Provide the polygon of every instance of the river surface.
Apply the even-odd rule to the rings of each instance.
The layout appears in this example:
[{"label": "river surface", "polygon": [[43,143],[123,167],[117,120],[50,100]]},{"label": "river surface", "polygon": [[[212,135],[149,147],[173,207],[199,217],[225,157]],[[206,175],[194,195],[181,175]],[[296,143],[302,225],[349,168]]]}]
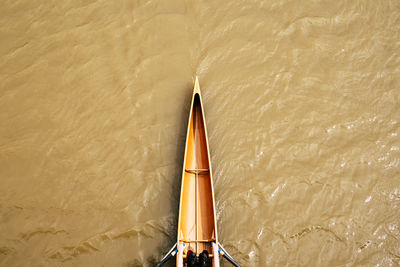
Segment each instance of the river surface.
[{"label": "river surface", "polygon": [[220,242],[242,266],[400,266],[400,2],[396,0],[278,1],[100,1],[5,1],[0,1],[0,266],[91,266],[152,267],[175,242],[178,213],[180,182],[188,114],[194,78],[198,74],[202,91],[214,174],[214,183]]}]

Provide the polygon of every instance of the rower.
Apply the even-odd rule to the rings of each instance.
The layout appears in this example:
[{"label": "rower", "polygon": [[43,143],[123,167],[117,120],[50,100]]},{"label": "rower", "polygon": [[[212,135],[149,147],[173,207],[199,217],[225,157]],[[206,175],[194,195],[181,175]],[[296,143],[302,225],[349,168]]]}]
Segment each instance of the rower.
[{"label": "rower", "polygon": [[192,252],[194,251],[189,250],[187,256],[187,267],[196,267],[196,253]]},{"label": "rower", "polygon": [[198,263],[198,267],[206,267],[208,262],[209,256],[208,257],[208,252],[209,251],[205,250],[203,252],[199,254]]}]

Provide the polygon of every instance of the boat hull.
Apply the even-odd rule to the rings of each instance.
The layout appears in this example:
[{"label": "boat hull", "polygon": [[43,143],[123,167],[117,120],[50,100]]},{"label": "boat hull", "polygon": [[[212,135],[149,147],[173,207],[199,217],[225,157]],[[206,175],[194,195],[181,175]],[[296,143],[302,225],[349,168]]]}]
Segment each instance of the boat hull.
[{"label": "boat hull", "polygon": [[206,250],[212,258],[212,243],[217,243],[217,231],[215,213],[215,207],[212,178],[212,173],[205,120],[200,90],[197,78],[193,94],[189,118],[185,149],[185,154],[182,175],[180,203],[178,229],[178,245],[185,242],[185,248],[183,253],[184,260],[190,251],[198,254]]}]

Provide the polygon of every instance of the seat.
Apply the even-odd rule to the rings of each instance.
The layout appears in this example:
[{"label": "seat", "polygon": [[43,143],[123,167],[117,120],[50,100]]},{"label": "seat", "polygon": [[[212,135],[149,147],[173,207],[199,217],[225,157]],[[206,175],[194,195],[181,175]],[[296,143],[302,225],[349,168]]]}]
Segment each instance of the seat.
[{"label": "seat", "polygon": [[185,169],[185,172],[193,174],[204,175],[209,174],[209,169]]}]

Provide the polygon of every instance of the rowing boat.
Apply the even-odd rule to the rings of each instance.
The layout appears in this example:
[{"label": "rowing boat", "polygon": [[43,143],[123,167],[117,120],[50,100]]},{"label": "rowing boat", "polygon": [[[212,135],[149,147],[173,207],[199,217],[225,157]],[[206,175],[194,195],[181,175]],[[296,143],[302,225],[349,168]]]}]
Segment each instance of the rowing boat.
[{"label": "rowing boat", "polygon": [[212,175],[209,148],[203,107],[200,89],[198,79],[196,80],[193,93],[188,125],[182,174],[181,191],[179,215],[177,241],[178,245],[182,243],[186,245],[183,252],[183,258],[187,257],[189,251],[199,254],[206,250],[211,258],[213,257],[211,243],[217,243],[217,229],[215,211],[215,204],[213,190]]},{"label": "rowing boat", "polygon": [[160,266],[173,256],[177,255],[176,264],[177,267],[190,266],[193,259],[198,262],[199,266],[209,266],[210,264],[214,267],[219,267],[219,254],[221,254],[231,262],[234,266],[239,266],[218,242],[212,172],[209,149],[205,119],[201,93],[197,76],[196,78],[191,103],[187,131],[182,175],[177,238],[177,242],[157,266]]}]

